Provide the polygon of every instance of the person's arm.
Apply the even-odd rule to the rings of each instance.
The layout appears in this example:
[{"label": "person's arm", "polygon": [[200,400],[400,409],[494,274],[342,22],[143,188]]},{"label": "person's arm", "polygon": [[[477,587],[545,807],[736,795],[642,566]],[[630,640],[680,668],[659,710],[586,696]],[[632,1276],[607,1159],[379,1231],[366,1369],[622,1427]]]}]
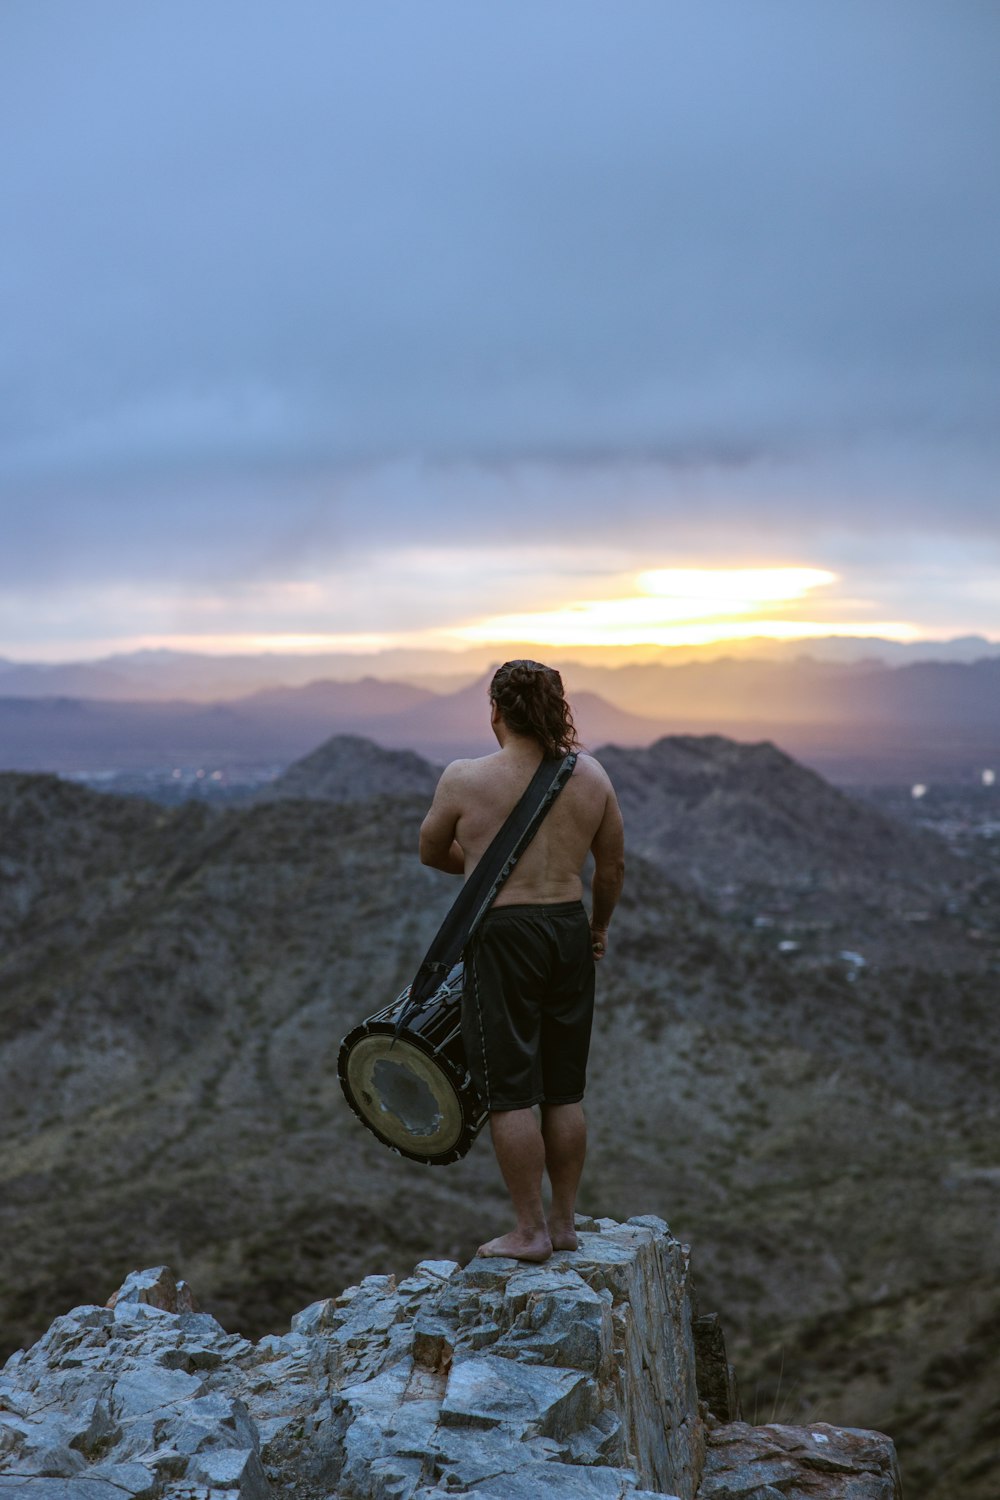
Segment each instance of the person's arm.
[{"label": "person's arm", "polygon": [[621,893],[624,877],[624,834],[622,817],[615,793],[609,786],[608,796],[602,820],[591,846],[594,862],[592,889],[591,935],[595,960],[600,960],[607,950],[608,930],[611,918]]},{"label": "person's arm", "polygon": [[456,830],[461,810],[457,785],[459,773],[457,768],[461,763],[456,762],[445,769],[439,781],[431,807],[421,826],[419,842],[419,857],[423,864],[450,874],[464,874],[465,866],[464,853],[456,838]]}]

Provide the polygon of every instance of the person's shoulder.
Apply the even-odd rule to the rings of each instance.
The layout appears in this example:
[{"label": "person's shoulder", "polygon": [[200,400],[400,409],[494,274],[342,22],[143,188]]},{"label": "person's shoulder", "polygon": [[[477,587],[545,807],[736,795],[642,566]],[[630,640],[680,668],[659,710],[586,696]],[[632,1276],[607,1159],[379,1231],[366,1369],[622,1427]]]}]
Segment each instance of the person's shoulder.
[{"label": "person's shoulder", "polygon": [[579,750],[577,754],[577,761],[574,770],[574,774],[581,775],[605,781],[609,780],[607,773],[604,768],[594,755],[587,751]]},{"label": "person's shoulder", "polygon": [[449,763],[442,772],[439,784],[459,786],[476,780],[488,773],[489,764],[495,760],[495,756],[489,755],[483,757],[458,759]]},{"label": "person's shoulder", "polygon": [[607,790],[611,790],[612,786],[610,779],[606,771],[599,761],[591,754],[585,751],[580,751],[573,772],[574,777],[579,777],[587,783],[594,786],[599,786]]}]

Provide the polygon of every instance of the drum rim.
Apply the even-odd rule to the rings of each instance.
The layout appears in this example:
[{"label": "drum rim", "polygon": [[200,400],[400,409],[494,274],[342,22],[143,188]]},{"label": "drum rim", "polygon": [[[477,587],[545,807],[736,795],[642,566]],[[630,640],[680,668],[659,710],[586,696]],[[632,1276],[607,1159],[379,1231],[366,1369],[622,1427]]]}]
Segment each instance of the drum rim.
[{"label": "drum rim", "polygon": [[[387,1128],[384,1133],[393,1137],[396,1144],[406,1149],[410,1144],[427,1155],[445,1154],[454,1148],[466,1127],[466,1110],[452,1070],[438,1065],[437,1060],[405,1034],[397,1038],[386,1037],[385,1033],[369,1032],[350,1048],[345,1064],[356,1100],[370,1088],[373,1101],[365,1111],[365,1118],[377,1122],[382,1114],[394,1115],[399,1122],[398,1132]],[[423,1084],[433,1099],[438,1120],[433,1129],[423,1134],[410,1130],[396,1110],[387,1109],[384,1092],[375,1083],[375,1072],[380,1062],[393,1063],[411,1078]]]},{"label": "drum rim", "polygon": [[469,1151],[488,1114],[484,1105],[479,1101],[479,1110],[470,1118],[462,1103],[460,1088],[464,1086],[464,1079],[458,1079],[458,1071],[446,1056],[429,1048],[415,1032],[402,1038],[417,1050],[434,1059],[453,1083],[460,1107],[461,1125],[455,1143],[441,1151],[428,1152],[402,1145],[386,1136],[368,1116],[355,1097],[348,1075],[347,1066],[350,1053],[358,1042],[373,1035],[392,1035],[395,1028],[391,1022],[380,1021],[356,1026],[342,1041],[338,1058],[338,1078],[347,1103],[364,1126],[387,1148],[408,1159],[427,1165],[446,1165],[462,1159]]}]

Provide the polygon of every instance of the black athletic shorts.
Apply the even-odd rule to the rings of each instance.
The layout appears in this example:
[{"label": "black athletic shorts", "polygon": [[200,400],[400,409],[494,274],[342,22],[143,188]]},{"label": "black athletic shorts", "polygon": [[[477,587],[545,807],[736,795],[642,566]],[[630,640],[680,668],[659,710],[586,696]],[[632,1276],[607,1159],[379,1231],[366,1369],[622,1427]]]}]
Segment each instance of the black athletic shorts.
[{"label": "black athletic shorts", "polygon": [[559,1104],[579,1101],[584,1095],[595,989],[594,963],[589,920],[581,901],[552,904],[503,906],[489,910],[466,948],[462,1010],[462,1035],[471,1077],[490,1110],[509,1110],[541,1103]]}]

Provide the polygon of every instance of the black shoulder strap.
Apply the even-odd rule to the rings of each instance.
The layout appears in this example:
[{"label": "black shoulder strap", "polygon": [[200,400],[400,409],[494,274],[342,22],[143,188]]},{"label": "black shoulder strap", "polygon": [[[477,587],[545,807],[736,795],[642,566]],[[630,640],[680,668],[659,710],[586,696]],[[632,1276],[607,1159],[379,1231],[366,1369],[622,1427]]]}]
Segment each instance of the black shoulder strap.
[{"label": "black shoulder strap", "polygon": [[562,759],[544,758],[524,793],[465,882],[432,942],[412,982],[409,999],[397,1020],[396,1035],[410,1014],[433,994],[462,956],[462,951],[572,773],[578,754],[571,752]]}]

